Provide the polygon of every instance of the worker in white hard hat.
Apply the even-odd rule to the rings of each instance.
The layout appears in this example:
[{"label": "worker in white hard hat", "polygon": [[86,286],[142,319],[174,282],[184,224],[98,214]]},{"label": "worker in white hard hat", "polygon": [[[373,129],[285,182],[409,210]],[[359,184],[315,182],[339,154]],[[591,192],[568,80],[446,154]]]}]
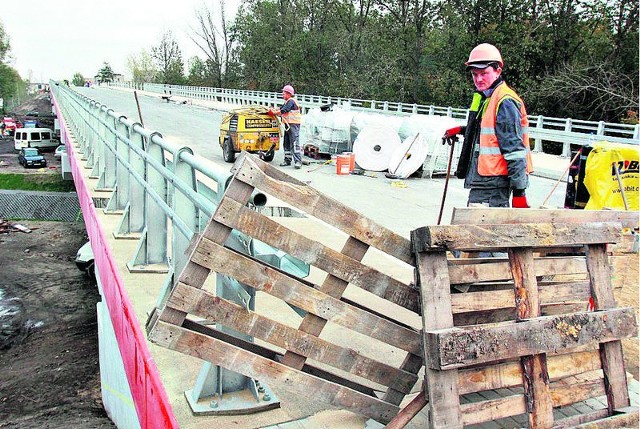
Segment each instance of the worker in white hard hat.
[{"label": "worker in white hard hat", "polygon": [[303,163],[302,156],[303,152],[299,141],[300,127],[302,119],[300,106],[295,98],[295,91],[292,85],[288,84],[282,88],[282,93],[285,103],[278,108],[270,109],[271,113],[281,116],[285,125],[285,132],[283,144],[284,152],[284,160],[279,166],[288,166],[293,164],[296,169],[300,169]]},{"label": "worker in white hard hat", "polygon": [[458,134],[464,135],[464,141],[456,173],[456,177],[465,179],[464,187],[470,189],[468,201],[468,205],[480,204],[491,207],[510,207],[509,201],[511,197],[511,208],[529,208],[526,192],[529,182],[528,176],[533,170],[529,143],[527,114],[523,100],[506,84],[501,76],[504,64],[499,50],[491,44],[482,43],[472,50],[465,65],[471,74],[476,88],[466,126],[453,128],[446,131],[442,141],[452,142]]}]

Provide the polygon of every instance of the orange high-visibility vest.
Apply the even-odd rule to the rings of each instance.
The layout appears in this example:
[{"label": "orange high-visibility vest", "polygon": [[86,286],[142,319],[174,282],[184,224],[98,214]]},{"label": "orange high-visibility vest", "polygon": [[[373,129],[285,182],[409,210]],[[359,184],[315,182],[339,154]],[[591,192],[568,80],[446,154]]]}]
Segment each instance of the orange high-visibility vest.
[{"label": "orange high-visibility vest", "polygon": [[293,101],[297,108],[296,110],[291,110],[288,112],[282,114],[283,119],[289,124],[301,124],[302,120],[302,118],[300,108],[298,103],[293,97],[289,99]]},{"label": "orange high-visibility vest", "polygon": [[520,158],[526,158],[527,174],[533,172],[533,165],[529,142],[528,128],[529,124],[526,111],[523,102],[513,89],[509,88],[504,82],[496,87],[487,104],[481,122],[480,138],[478,162],[478,173],[483,176],[497,176],[508,175],[507,165],[507,161],[501,152],[495,130],[498,110],[501,102],[506,98],[511,98],[517,101],[520,106],[522,133],[523,131],[523,146],[522,151],[513,152],[507,155],[513,159]]}]

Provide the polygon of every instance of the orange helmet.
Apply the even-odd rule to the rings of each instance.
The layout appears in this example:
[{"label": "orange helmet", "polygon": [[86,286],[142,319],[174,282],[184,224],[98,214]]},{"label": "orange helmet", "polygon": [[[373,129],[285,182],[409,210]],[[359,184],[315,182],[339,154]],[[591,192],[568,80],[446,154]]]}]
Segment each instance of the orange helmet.
[{"label": "orange helmet", "polygon": [[468,61],[464,64],[468,67],[485,68],[492,63],[498,63],[501,68],[503,67],[503,61],[499,50],[493,45],[486,43],[482,43],[474,48],[470,53]]}]

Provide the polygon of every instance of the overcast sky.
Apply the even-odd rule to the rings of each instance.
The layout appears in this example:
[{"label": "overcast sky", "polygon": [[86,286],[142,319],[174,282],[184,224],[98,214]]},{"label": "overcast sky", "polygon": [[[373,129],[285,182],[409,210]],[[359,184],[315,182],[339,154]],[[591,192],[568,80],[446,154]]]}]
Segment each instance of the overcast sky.
[{"label": "overcast sky", "polygon": [[[182,51],[184,63],[194,55],[205,57],[189,37],[196,25],[195,10],[207,5],[218,11],[219,0],[112,0],[106,1],[84,0],[3,0],[0,9],[0,19],[10,39],[11,51],[10,65],[18,71],[22,78],[28,78],[33,82],[47,81],[51,79],[71,79],[77,71],[86,77],[94,76],[106,60],[115,72],[127,75],[126,60],[131,54],[137,54],[143,49],[150,51],[151,47],[158,44],[163,32],[168,29],[172,31]],[[228,20],[234,16],[240,0],[224,1]]]}]

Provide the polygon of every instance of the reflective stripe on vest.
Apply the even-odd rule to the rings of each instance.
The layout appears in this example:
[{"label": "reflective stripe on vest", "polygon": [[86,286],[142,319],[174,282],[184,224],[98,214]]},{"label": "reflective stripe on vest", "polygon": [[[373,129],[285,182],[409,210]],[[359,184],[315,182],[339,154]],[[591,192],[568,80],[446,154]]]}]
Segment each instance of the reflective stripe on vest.
[{"label": "reflective stripe on vest", "polygon": [[301,124],[302,120],[302,118],[298,102],[293,98],[290,98],[294,103],[297,108],[296,110],[291,110],[288,112],[282,114],[283,119],[289,124]]},{"label": "reflective stripe on vest", "polygon": [[[526,166],[527,175],[533,171],[533,167],[529,143],[528,128],[529,123],[523,101],[515,92],[504,83],[496,87],[489,100],[481,121],[478,163],[478,173],[483,176],[501,176],[508,175],[507,160],[526,159]],[[506,98],[512,98],[518,102],[521,115],[521,127],[523,135],[523,146],[522,150],[516,151],[503,156],[501,152],[495,130],[495,126],[497,118],[497,113],[501,102]]]}]

